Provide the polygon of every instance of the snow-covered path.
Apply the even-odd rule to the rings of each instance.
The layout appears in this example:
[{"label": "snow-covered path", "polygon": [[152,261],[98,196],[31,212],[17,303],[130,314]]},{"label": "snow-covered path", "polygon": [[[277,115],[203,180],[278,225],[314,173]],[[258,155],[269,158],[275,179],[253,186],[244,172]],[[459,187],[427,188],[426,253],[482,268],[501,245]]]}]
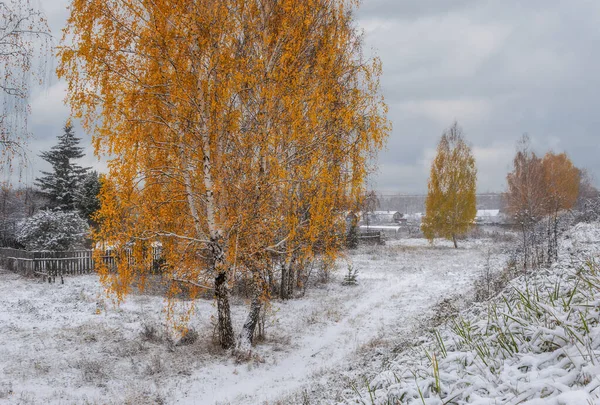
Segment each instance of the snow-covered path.
[{"label": "snow-covered path", "polygon": [[[280,305],[281,316],[292,317],[295,321],[287,327],[296,332],[288,351],[267,354],[268,360],[253,367],[208,367],[195,372],[185,390],[188,394],[177,401],[182,404],[212,404],[217,403],[248,404],[268,402],[300,389],[316,375],[334,373],[340,362],[365,346],[376,346],[378,342],[406,337],[426,318],[431,315],[435,305],[445,298],[467,290],[482,270],[487,252],[481,243],[468,242],[463,249],[455,250],[444,242],[432,247],[419,240],[391,241],[388,246],[367,248],[348,258],[359,271],[359,287],[343,287],[334,282],[326,291],[314,291],[305,299],[313,302],[312,311],[327,318],[315,325],[307,325],[306,310],[303,303],[291,302]],[[495,256],[497,264],[503,261],[500,256]],[[345,272],[340,268],[338,278]]]},{"label": "snow-covered path", "polygon": [[[153,324],[159,327],[164,317],[161,297],[133,295],[122,307],[114,308],[104,299],[95,275],[68,278],[65,285],[43,285],[3,271],[0,276],[0,402],[17,403],[88,403],[246,404],[275,403],[282,398],[311,388],[316,380],[325,381],[332,390],[345,388],[341,379],[337,388],[330,385],[336,380],[340,366],[351,367],[358,354],[394,344],[414,333],[423,321],[434,314],[434,307],[444,299],[468,290],[482,269],[492,242],[484,239],[464,242],[458,251],[441,241],[430,247],[423,239],[389,241],[385,247],[365,247],[346,258],[359,272],[359,286],[342,286],[341,281],[346,271],[346,260],[340,262],[329,283],[308,290],[304,298],[283,302],[274,300],[268,320],[266,341],[256,346],[252,361],[237,364],[234,359],[219,353],[210,343],[212,332],[210,315],[215,312],[211,302],[202,300],[192,324],[201,336],[195,345],[172,347],[163,341],[148,341],[139,336],[144,325]],[[241,327],[246,311],[246,304],[240,300],[232,308],[234,321]],[[505,258],[500,254],[492,255],[494,269],[498,268]],[[293,402],[289,396],[280,403]]]}]

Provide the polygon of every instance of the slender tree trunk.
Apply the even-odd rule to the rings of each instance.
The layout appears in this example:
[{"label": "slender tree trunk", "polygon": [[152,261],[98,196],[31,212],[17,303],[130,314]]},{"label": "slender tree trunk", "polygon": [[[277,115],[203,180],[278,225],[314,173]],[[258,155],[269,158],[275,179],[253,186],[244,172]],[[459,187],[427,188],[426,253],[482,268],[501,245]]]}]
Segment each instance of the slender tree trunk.
[{"label": "slender tree trunk", "polygon": [[288,292],[287,283],[288,282],[287,259],[286,262],[282,263],[281,268],[280,292],[280,298],[285,301],[288,297],[287,292]]},{"label": "slender tree trunk", "polygon": [[539,247],[537,243],[537,235],[535,230],[532,226],[528,231],[529,244],[530,262],[531,268],[536,268],[539,261]]},{"label": "slender tree trunk", "polygon": [[555,214],[554,218],[554,222],[553,249],[553,256],[555,261],[558,261],[558,214]]},{"label": "slender tree trunk", "polygon": [[[217,301],[218,321],[218,328],[220,344],[223,349],[229,349],[235,346],[235,340],[231,318],[229,299],[229,292],[227,286],[227,274],[224,268],[224,256],[223,247],[221,243],[222,233],[216,215],[217,209],[214,191],[215,187],[212,176],[212,162],[210,152],[210,140],[206,131],[201,131],[203,140],[202,147],[203,153],[202,170],[205,189],[204,199],[206,211],[206,219],[211,243],[212,265],[216,273],[215,282],[215,296]],[[192,211],[192,216],[199,234],[200,234],[199,219],[192,193],[190,188],[191,182],[190,168],[186,161],[185,179],[190,208]]]},{"label": "slender tree trunk", "polygon": [[452,239],[455,249],[459,248],[458,247],[457,243],[456,236],[455,234],[452,234]]},{"label": "slender tree trunk", "polygon": [[223,349],[229,349],[234,346],[235,342],[230,312],[229,295],[227,287],[227,276],[225,272],[220,272],[215,279],[215,294],[217,302],[218,320],[218,328],[220,344]]},{"label": "slender tree trunk", "polygon": [[291,277],[292,269],[291,270],[293,259],[293,255],[289,254],[284,263],[282,263],[281,274],[280,297],[283,301],[290,298],[290,291],[294,292],[293,291],[293,286],[291,281]]},{"label": "slender tree trunk", "polygon": [[523,267],[525,270],[527,269],[528,253],[527,232],[527,228],[524,224],[522,224],[523,244]]},{"label": "slender tree trunk", "polygon": [[276,287],[274,279],[275,279],[274,274],[274,265],[271,263],[269,263],[267,277],[269,289],[269,293],[274,296],[276,292]]},{"label": "slender tree trunk", "polygon": [[242,330],[238,344],[238,349],[244,351],[250,351],[256,327],[258,323],[260,316],[260,312],[262,307],[262,303],[260,299],[260,290],[255,287],[248,315],[244,324]]},{"label": "slender tree trunk", "polygon": [[554,242],[553,244],[552,229],[552,220],[549,216],[548,218],[547,233],[548,244],[547,255],[547,262],[549,265],[552,261],[554,256],[553,253],[553,248]]},{"label": "slender tree trunk", "polygon": [[296,278],[295,280],[295,275],[296,271],[294,270],[294,266],[290,266],[288,270],[288,282],[287,284],[288,290],[287,294],[288,298],[293,298],[294,294],[295,284]]}]

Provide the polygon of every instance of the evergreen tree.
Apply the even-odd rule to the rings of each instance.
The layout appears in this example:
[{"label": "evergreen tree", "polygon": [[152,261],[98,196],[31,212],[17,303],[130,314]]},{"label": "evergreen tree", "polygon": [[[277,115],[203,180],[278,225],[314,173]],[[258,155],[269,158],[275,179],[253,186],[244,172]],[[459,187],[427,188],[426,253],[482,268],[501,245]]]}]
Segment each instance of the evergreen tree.
[{"label": "evergreen tree", "polygon": [[462,130],[456,122],[448,130],[444,132],[437,149],[437,155],[432,165],[426,201],[426,213],[422,223],[422,231],[431,242],[437,236],[452,240],[457,248],[456,237],[467,232],[473,225],[476,214],[476,173],[475,160],[470,148],[466,143],[463,137]]},{"label": "evergreen tree", "polygon": [[76,207],[83,218],[87,219],[89,224],[92,225],[95,223],[92,219],[94,213],[99,210],[100,206],[99,193],[100,193],[101,181],[97,171],[89,171],[86,175],[82,182],[77,194],[76,201]]},{"label": "evergreen tree", "polygon": [[76,202],[77,194],[89,168],[83,168],[72,161],[78,159],[84,156],[83,149],[79,144],[82,139],[75,137],[71,123],[68,120],[64,128],[64,133],[58,137],[58,144],[52,147],[50,151],[41,152],[40,157],[51,164],[52,168],[52,172],[42,172],[42,177],[36,179],[35,183],[49,200],[49,207],[55,209],[60,209],[66,211],[74,210],[76,207]]}]

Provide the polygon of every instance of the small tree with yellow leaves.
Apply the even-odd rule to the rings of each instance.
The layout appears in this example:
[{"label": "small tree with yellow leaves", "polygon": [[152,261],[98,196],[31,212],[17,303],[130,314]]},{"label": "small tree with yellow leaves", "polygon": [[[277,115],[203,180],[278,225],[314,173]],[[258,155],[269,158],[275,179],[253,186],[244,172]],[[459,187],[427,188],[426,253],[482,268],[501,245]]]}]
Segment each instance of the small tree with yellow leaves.
[{"label": "small tree with yellow leaves", "polygon": [[436,237],[442,237],[453,241],[455,248],[458,247],[456,238],[469,230],[473,225],[476,214],[476,177],[477,173],[474,157],[470,148],[464,139],[462,130],[456,122],[444,132],[437,149],[437,154],[432,164],[428,187],[428,194],[426,200],[426,212],[422,222],[422,229],[426,237],[431,241]]}]

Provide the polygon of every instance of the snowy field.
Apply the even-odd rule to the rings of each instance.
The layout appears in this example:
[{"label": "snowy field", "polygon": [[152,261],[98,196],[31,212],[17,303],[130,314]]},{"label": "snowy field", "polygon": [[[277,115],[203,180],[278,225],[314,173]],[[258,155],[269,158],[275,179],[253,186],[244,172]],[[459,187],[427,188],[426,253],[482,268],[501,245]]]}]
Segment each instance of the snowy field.
[{"label": "snowy field", "polygon": [[[200,335],[192,344],[178,344],[176,337],[171,340],[164,322],[163,298],[150,295],[132,295],[118,308],[105,296],[95,275],[67,278],[65,284],[48,285],[0,270],[0,403],[31,404],[253,404],[322,403],[324,397],[341,400],[350,386],[373,377],[391,353],[402,349],[404,343],[426,332],[423,326],[466,302],[475,279],[480,277],[485,267],[498,272],[506,261],[501,244],[483,238],[461,242],[457,251],[448,243],[439,241],[433,246],[421,239],[390,240],[386,246],[363,247],[341,260],[327,283],[310,286],[304,297],[286,302],[273,301],[267,319],[266,340],[257,345],[252,360],[240,363],[220,351],[213,341],[215,307],[211,301],[200,301],[190,324]],[[240,327],[246,314],[246,302],[234,298],[232,310],[236,327]],[[358,286],[341,286],[348,264],[359,270]]]},{"label": "snowy field", "polygon": [[[390,404],[463,404],[592,405],[600,402],[600,225],[579,223],[562,236],[559,260],[548,269],[540,269],[516,278],[494,299],[473,305],[435,330],[423,335],[420,343],[389,358],[376,377],[365,379],[360,386],[348,387],[336,403],[377,405]],[[337,401],[320,401],[329,404]]]}]

